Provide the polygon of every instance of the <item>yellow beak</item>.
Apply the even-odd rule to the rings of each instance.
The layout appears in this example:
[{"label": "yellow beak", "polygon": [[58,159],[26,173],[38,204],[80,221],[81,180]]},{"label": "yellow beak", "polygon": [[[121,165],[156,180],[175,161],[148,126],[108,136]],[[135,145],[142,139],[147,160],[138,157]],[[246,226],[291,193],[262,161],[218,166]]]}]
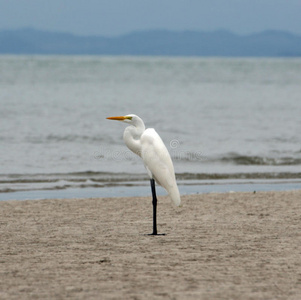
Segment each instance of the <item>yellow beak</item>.
[{"label": "yellow beak", "polygon": [[108,117],[107,119],[113,120],[117,120],[121,121],[126,119],[126,117],[122,116],[117,116],[115,117]]},{"label": "yellow beak", "polygon": [[116,116],[114,117],[109,117],[106,119],[115,120],[122,121],[126,119],[131,119],[131,117],[123,116]]}]

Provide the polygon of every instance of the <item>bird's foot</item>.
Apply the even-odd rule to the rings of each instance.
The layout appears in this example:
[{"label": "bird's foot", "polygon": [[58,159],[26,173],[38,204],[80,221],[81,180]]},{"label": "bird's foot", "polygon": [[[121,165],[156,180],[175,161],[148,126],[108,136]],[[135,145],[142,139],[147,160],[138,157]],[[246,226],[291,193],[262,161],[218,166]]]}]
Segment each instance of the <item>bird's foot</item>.
[{"label": "bird's foot", "polygon": [[150,236],[165,236],[166,234],[165,233],[161,234],[156,233],[153,233],[149,234],[146,235]]}]

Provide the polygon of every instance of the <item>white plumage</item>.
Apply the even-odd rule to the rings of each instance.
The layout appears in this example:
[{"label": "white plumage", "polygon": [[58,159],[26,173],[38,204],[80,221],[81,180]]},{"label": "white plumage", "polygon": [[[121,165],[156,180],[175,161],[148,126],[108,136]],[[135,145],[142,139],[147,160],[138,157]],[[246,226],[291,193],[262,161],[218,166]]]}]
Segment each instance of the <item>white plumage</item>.
[{"label": "white plumage", "polygon": [[175,205],[179,206],[181,201],[179,192],[176,181],[173,164],[170,155],[161,138],[153,128],[145,130],[141,137],[141,156],[148,173],[151,179],[152,178],[168,192],[169,196]]}]

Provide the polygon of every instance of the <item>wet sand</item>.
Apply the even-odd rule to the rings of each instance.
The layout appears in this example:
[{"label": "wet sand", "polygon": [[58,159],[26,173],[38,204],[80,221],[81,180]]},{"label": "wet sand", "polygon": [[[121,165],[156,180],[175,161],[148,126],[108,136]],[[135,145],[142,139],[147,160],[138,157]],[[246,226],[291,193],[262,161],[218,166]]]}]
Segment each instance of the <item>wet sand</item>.
[{"label": "wet sand", "polygon": [[189,195],[182,197],[183,207],[174,209],[166,197],[159,197],[158,214],[158,232],[167,234],[163,236],[148,236],[152,229],[152,207],[150,198],[111,198],[25,201],[8,201],[0,202],[0,232],[1,236],[0,275],[0,299],[264,299],[301,299],[301,191],[283,192],[236,193]]}]

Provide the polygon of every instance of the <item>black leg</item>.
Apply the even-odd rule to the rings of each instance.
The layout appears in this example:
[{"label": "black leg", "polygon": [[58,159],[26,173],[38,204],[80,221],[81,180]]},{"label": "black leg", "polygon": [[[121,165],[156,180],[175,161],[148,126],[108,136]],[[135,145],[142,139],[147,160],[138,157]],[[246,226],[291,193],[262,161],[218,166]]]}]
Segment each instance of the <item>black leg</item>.
[{"label": "black leg", "polygon": [[155,180],[153,179],[150,180],[151,185],[152,195],[153,201],[152,199],[153,209],[153,231],[152,235],[157,235],[157,200],[155,186]]}]

